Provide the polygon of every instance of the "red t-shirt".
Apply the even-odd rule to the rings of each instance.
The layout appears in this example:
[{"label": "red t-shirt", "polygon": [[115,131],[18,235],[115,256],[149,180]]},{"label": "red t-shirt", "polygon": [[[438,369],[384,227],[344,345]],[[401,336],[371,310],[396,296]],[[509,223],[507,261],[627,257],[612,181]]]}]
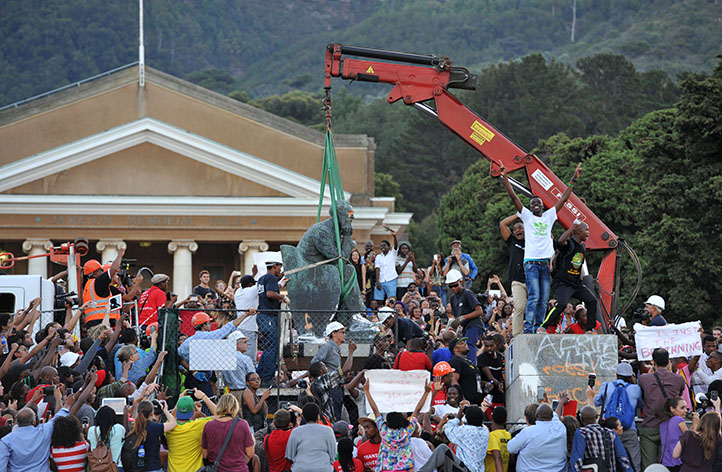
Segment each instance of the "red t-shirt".
[{"label": "red t-shirt", "polygon": [[358,446],[357,451],[357,457],[362,463],[364,468],[368,470],[375,471],[376,463],[381,443],[375,444],[371,443],[370,441],[366,441]]},{"label": "red t-shirt", "polygon": [[[583,328],[578,324],[580,323],[574,323],[567,328],[571,333],[576,334],[585,334],[585,332]],[[601,326],[600,322],[597,321],[596,324],[595,329],[599,329]]]},{"label": "red t-shirt", "polygon": [[[350,472],[364,472],[364,467],[362,463],[359,459],[355,458],[353,458],[354,469]],[[333,464],[334,470],[337,472],[344,472],[343,468],[338,460],[336,460]]]},{"label": "red t-shirt", "polygon": [[426,370],[431,371],[432,369],[431,361],[425,352],[416,352],[404,351],[397,356],[394,365],[394,369],[405,371],[416,370]]},{"label": "red t-shirt", "polygon": [[439,391],[438,391],[432,402],[432,406],[438,405],[442,405],[446,404],[447,400],[447,397],[446,388],[443,389]]},{"label": "red t-shirt", "polygon": [[268,464],[269,472],[282,472],[286,470],[290,470],[292,463],[285,458],[285,454],[286,448],[292,429],[284,430],[275,429],[263,439],[264,452],[265,452]]},{"label": "red t-shirt", "polygon": [[141,307],[138,321],[140,325],[147,325],[158,321],[157,316],[159,307],[164,307],[167,300],[166,293],[161,289],[155,285],[142,293],[138,301],[138,307]]}]

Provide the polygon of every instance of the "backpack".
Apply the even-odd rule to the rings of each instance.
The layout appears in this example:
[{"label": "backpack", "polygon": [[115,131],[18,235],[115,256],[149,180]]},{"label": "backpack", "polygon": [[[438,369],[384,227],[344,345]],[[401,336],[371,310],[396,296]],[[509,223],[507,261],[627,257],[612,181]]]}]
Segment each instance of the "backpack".
[{"label": "backpack", "polygon": [[87,456],[88,468],[89,472],[118,472],[118,466],[113,462],[111,450],[109,446],[99,440],[98,433],[99,427],[95,428],[96,448],[89,452]]},{"label": "backpack", "polygon": [[138,449],[140,448],[135,446],[137,436],[134,432],[126,437],[121,452],[121,460],[124,472],[142,472],[137,464],[138,458]]},{"label": "backpack", "polygon": [[614,391],[605,403],[603,414],[604,417],[615,417],[619,419],[624,429],[630,429],[634,423],[635,415],[635,411],[627,393],[625,384],[616,384]]}]

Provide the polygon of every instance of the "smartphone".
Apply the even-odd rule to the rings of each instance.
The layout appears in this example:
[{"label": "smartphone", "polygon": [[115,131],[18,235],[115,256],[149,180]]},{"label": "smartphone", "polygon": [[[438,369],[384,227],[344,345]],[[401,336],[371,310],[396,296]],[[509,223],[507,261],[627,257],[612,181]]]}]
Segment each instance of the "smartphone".
[{"label": "smartphone", "polygon": [[43,387],[43,395],[47,397],[52,396],[53,396],[54,392],[54,388],[51,386],[45,386],[47,387]]},{"label": "smartphone", "polygon": [[553,400],[552,403],[552,407],[555,412],[557,408],[559,403],[559,400]]},{"label": "smartphone", "polygon": [[710,400],[716,401],[719,397],[719,395],[718,391],[714,390],[713,389],[710,393]]},{"label": "smartphone", "polygon": [[154,334],[156,331],[156,326],[154,325],[153,324],[150,328],[151,334]]},{"label": "smartphone", "polygon": [[89,308],[97,308],[97,302],[92,301],[88,303]]},{"label": "smartphone", "polygon": [[596,374],[592,373],[590,373],[588,379],[588,385],[593,388],[595,386]]},{"label": "smartphone", "polygon": [[198,301],[198,296],[191,296],[189,299],[189,301]]},{"label": "smartphone", "polygon": [[66,397],[72,395],[74,392],[72,387],[67,387],[65,393]]},{"label": "smartphone", "polygon": [[86,416],[85,415],[82,419],[82,423],[83,427],[87,427],[89,423],[89,418]]}]

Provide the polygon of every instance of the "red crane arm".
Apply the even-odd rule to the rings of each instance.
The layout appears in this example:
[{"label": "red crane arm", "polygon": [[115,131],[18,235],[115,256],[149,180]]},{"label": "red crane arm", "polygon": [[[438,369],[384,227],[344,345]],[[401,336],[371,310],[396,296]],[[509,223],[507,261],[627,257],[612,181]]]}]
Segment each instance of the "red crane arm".
[{"label": "red crane arm", "polygon": [[[386,100],[390,103],[400,100],[434,117],[490,161],[492,176],[499,176],[499,164],[503,163],[508,172],[524,168],[529,185],[528,189],[514,180],[517,192],[539,196],[547,208],[554,206],[567,187],[538,157],[525,151],[461,102],[449,92],[449,88],[475,89],[476,76],[464,68],[452,67],[451,61],[445,56],[422,55],[357,47],[329,44],[326,51],[325,64],[325,88],[330,91],[332,77],[369,82],[390,83],[393,87]],[[576,218],[589,224],[590,235],[586,243],[588,250],[606,250],[597,277],[600,288],[600,297],[606,314],[613,314],[616,307],[615,278],[618,237],[573,193],[557,216],[564,228],[569,228]],[[407,63],[403,64],[347,58],[347,55]],[[432,99],[434,107],[429,106]]]}]

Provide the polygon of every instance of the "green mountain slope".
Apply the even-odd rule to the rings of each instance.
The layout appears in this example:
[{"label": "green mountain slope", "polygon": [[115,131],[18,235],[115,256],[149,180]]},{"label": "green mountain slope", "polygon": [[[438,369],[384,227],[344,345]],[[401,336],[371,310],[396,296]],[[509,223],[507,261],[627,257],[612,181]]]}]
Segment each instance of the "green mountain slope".
[{"label": "green mountain slope", "polygon": [[[711,70],[722,39],[720,21],[722,6],[714,0],[577,0],[575,42],[571,43],[572,0],[366,0],[358,3],[350,0],[273,0],[261,3],[244,0],[145,0],[146,57],[149,65],[181,77],[205,69],[225,69],[236,81],[234,89],[246,89],[253,98],[295,89],[318,90],[322,84],[323,46],[333,41],[388,49],[447,54],[458,64],[479,70],[484,66],[538,52],[568,63],[597,52],[624,53],[640,70],[661,69],[670,72]],[[137,2],[128,0],[6,0],[0,4],[0,104],[16,101],[137,60]],[[352,89],[362,94],[380,95],[382,89],[359,85]]]}]

